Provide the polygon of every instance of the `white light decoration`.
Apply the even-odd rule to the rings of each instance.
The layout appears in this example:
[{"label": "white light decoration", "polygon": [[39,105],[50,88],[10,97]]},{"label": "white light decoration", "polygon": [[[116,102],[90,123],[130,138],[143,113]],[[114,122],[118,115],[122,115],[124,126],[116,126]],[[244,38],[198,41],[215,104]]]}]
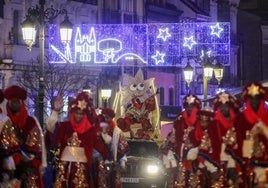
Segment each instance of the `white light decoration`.
[{"label": "white light decoration", "polygon": [[160,53],[157,49],[155,56],[154,54],[152,57],[155,61],[156,66],[157,65],[161,63],[164,63],[164,59],[165,55],[164,53]]},{"label": "white light decoration", "polygon": [[111,95],[112,90],[110,89],[101,89],[101,97],[104,99],[108,99],[112,96]]},{"label": "white light decoration", "polygon": [[96,38],[94,26],[90,28],[90,33],[87,35],[83,35],[82,36],[80,27],[77,27],[77,31],[75,37],[75,48],[74,46],[75,52],[74,50],[75,55],[75,59],[76,61],[85,62],[92,62],[92,63],[96,62],[96,48],[97,50],[96,43]]},{"label": "white light decoration", "polygon": [[188,48],[188,49],[192,50],[193,46],[197,44],[194,40],[193,37],[194,36],[189,36],[191,37],[184,37],[184,41],[183,46]]},{"label": "white light decoration", "polygon": [[201,50],[200,60],[201,58],[202,60],[205,56],[206,53],[207,57],[211,57],[212,51],[211,50],[207,51],[206,52],[205,54],[204,50]]},{"label": "white light decoration", "polygon": [[92,94],[92,93],[91,89],[83,89],[83,92],[86,92]]},{"label": "white light decoration", "polygon": [[220,27],[219,23],[215,23],[217,24],[210,26],[211,30],[211,35],[216,35],[219,39],[220,37],[221,32],[223,32],[223,28]]},{"label": "white light decoration", "polygon": [[159,33],[157,37],[157,38],[161,38],[164,42],[165,41],[170,37],[171,37],[171,33],[170,35],[169,30],[168,28],[162,29],[160,27],[159,32]]},{"label": "white light decoration", "polygon": [[[59,39],[60,37],[57,30],[57,26],[51,24],[49,37],[50,35],[50,62],[57,63],[77,63],[89,66],[100,66],[104,64],[108,64],[116,67],[118,63],[131,62],[137,61],[148,66],[174,66],[183,68],[186,65],[177,60],[185,57],[194,58],[201,55],[203,49],[209,49],[204,55],[210,56],[211,53],[219,58],[218,60],[222,65],[226,66],[230,65],[230,23],[221,23],[204,22],[200,23],[159,23],[137,24],[83,24],[74,26],[72,37],[73,40],[67,45],[62,45]],[[193,33],[189,36],[184,34],[186,33]],[[212,40],[210,35],[215,35]]]},{"label": "white light decoration", "polygon": [[114,63],[118,63],[118,61],[122,60],[122,59],[127,61],[134,60],[134,59],[138,60],[143,63],[146,64],[148,63],[142,59],[143,58],[137,55],[138,54],[130,53],[126,53],[124,54],[123,54],[117,58],[114,62]]},{"label": "white light decoration", "polygon": [[[57,48],[53,45],[50,45],[50,48],[64,61],[62,62],[75,63],[71,61],[69,61],[71,60],[66,57],[69,57],[65,55],[67,54],[64,54]],[[55,61],[57,62],[52,62],[55,63],[63,63],[59,61]]]},{"label": "white light decoration", "polygon": [[216,94],[218,94],[222,92],[225,92],[225,89],[223,88],[217,88],[216,90]]},{"label": "white light decoration", "polygon": [[210,57],[211,57],[212,51],[210,50],[206,52],[207,56]]},{"label": "white light decoration", "polygon": [[105,60],[105,63],[108,63],[110,59],[112,63],[114,62],[114,58],[116,53],[120,52],[122,49],[122,42],[119,40],[115,38],[105,38],[107,39],[100,40],[98,43],[98,51],[102,52],[103,55]]}]

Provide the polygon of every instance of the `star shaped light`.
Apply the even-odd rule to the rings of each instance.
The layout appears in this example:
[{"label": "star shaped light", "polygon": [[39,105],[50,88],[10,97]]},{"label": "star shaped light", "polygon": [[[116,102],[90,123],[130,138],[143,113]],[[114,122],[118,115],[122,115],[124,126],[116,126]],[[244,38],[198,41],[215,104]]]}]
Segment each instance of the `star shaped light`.
[{"label": "star shaped light", "polygon": [[225,93],[222,93],[219,97],[219,101],[223,104],[224,104],[229,101],[229,94]]},{"label": "star shaped light", "polygon": [[84,99],[82,100],[78,100],[78,105],[76,106],[82,110],[86,109],[87,105],[87,103]]},{"label": "star shaped light", "polygon": [[219,39],[220,37],[220,35],[223,30],[224,29],[220,27],[218,22],[217,24],[216,22],[216,25],[212,26],[210,26],[211,30],[211,35],[216,35]]},{"label": "star shaped light", "polygon": [[194,41],[193,36],[189,36],[191,37],[186,38],[188,37],[184,37],[184,41],[183,46],[186,47],[187,47],[191,50],[193,46],[194,45],[198,44]]},{"label": "star shaped light", "polygon": [[151,56],[155,61],[156,65],[158,65],[160,63],[164,63],[164,59],[165,55],[164,53],[161,53],[157,50],[155,55]]},{"label": "star shaped light", "polygon": [[248,92],[248,94],[254,97],[255,96],[259,94],[260,93],[259,90],[259,86],[255,85],[256,84],[251,84],[250,87],[247,88]]},{"label": "star shaped light", "polygon": [[159,32],[159,33],[157,37],[158,38],[160,38],[164,41],[168,40],[166,39],[170,37],[171,37],[171,33],[170,35],[169,30],[168,28],[162,29],[160,27]]},{"label": "star shaped light", "polygon": [[191,104],[195,102],[195,97],[191,95],[187,97],[186,100],[188,104]]}]

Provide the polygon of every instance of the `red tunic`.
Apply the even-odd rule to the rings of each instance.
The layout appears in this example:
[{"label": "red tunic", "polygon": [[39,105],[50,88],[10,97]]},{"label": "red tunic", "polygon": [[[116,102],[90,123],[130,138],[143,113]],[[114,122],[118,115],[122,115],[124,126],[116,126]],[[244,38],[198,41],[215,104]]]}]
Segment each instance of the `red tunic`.
[{"label": "red tunic", "polygon": [[[251,130],[254,126],[254,124],[251,124],[246,118],[244,113],[242,113],[236,117],[234,124],[237,143],[232,145],[228,145],[228,151],[240,165],[244,160],[248,160],[244,158],[243,159],[242,152],[243,142],[246,138],[246,133]],[[254,144],[252,156],[250,160],[250,161],[253,165],[258,166],[268,167],[268,140],[264,135],[259,133],[260,134],[255,135],[254,140]],[[267,113],[268,115],[268,109],[266,109]]]},{"label": "red tunic", "polygon": [[[14,147],[14,145],[6,149],[6,156],[13,156],[14,161],[16,165],[15,177],[21,181],[21,187],[35,187],[42,188],[43,184],[40,171],[40,168],[42,164],[42,134],[41,130],[36,121],[33,117],[27,116],[25,124],[20,128],[14,126],[15,135],[19,145]],[[12,143],[15,139],[13,136],[13,138]],[[2,132],[4,134],[6,133]]]},{"label": "red tunic", "polygon": [[[56,136],[55,142],[55,146],[59,146],[59,158],[60,156],[58,167],[56,178],[55,187],[69,187],[73,188],[81,186],[86,188],[87,187],[91,187],[90,175],[90,169],[92,165],[92,159],[93,149],[95,149],[102,154],[103,158],[107,158],[108,154],[106,149],[102,142],[96,133],[95,127],[92,127],[84,133],[80,134],[74,132],[70,122],[63,122],[59,125]],[[84,148],[84,152],[86,157],[86,162],[73,162],[75,161],[70,162],[61,160],[62,154],[66,146],[71,146],[70,143],[74,139],[74,135],[77,135],[77,147]]]},{"label": "red tunic", "polygon": [[219,169],[220,169],[220,162],[221,144],[222,143],[221,141],[220,128],[218,122],[219,121],[211,121],[206,130],[204,131],[204,135],[201,141],[201,143],[199,147],[199,156],[203,157],[203,158],[211,163]]},{"label": "red tunic", "polygon": [[[268,167],[268,140],[262,133],[258,133],[253,136],[254,143],[252,148],[247,149],[253,149],[252,153],[251,158],[247,158],[243,157],[243,143],[247,138],[247,133],[255,126],[257,122],[251,124],[248,119],[249,114],[244,111],[236,117],[234,124],[234,129],[232,134],[236,143],[231,144],[227,145],[226,151],[233,157],[238,165],[240,172],[242,175],[243,182],[241,183],[240,187],[245,187],[248,179],[252,179],[252,170],[256,167]],[[262,117],[258,117],[268,126],[268,109],[264,108]]]},{"label": "red tunic", "polygon": [[[180,114],[179,117],[174,121],[174,125],[173,126],[175,130],[175,134],[177,142],[177,155],[183,160],[185,160],[187,154],[190,149],[195,147],[199,146],[200,142],[200,140],[197,136],[196,129],[196,125],[199,123],[198,120],[191,126],[186,125],[185,121],[184,120]],[[182,148],[182,146],[184,143],[184,148]]]}]

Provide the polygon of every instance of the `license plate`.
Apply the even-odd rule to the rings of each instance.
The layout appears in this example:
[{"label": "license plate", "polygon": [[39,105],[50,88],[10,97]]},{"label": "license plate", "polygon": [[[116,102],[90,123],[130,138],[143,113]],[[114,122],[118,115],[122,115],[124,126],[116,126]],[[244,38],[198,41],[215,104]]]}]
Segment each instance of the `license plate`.
[{"label": "license plate", "polygon": [[120,179],[122,183],[139,183],[139,178],[130,178],[124,177]]}]

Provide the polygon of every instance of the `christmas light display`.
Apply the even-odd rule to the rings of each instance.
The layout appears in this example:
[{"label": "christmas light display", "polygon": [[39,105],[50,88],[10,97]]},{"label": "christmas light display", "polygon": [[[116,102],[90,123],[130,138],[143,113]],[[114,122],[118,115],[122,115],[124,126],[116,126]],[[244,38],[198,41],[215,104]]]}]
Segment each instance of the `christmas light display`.
[{"label": "christmas light display", "polygon": [[217,57],[218,62],[227,67],[230,63],[230,23],[215,23],[209,22],[207,23],[177,23],[129,24],[112,24],[106,25],[102,24],[94,25],[76,25],[73,31],[73,36],[70,45],[65,46],[60,43],[58,35],[58,29],[55,25],[51,25],[49,33],[50,39],[50,57],[51,63],[77,63],[91,66],[106,65],[115,66],[119,64],[131,62],[136,62],[146,66],[185,66],[183,58],[196,58],[204,56],[204,52],[210,56]]}]

